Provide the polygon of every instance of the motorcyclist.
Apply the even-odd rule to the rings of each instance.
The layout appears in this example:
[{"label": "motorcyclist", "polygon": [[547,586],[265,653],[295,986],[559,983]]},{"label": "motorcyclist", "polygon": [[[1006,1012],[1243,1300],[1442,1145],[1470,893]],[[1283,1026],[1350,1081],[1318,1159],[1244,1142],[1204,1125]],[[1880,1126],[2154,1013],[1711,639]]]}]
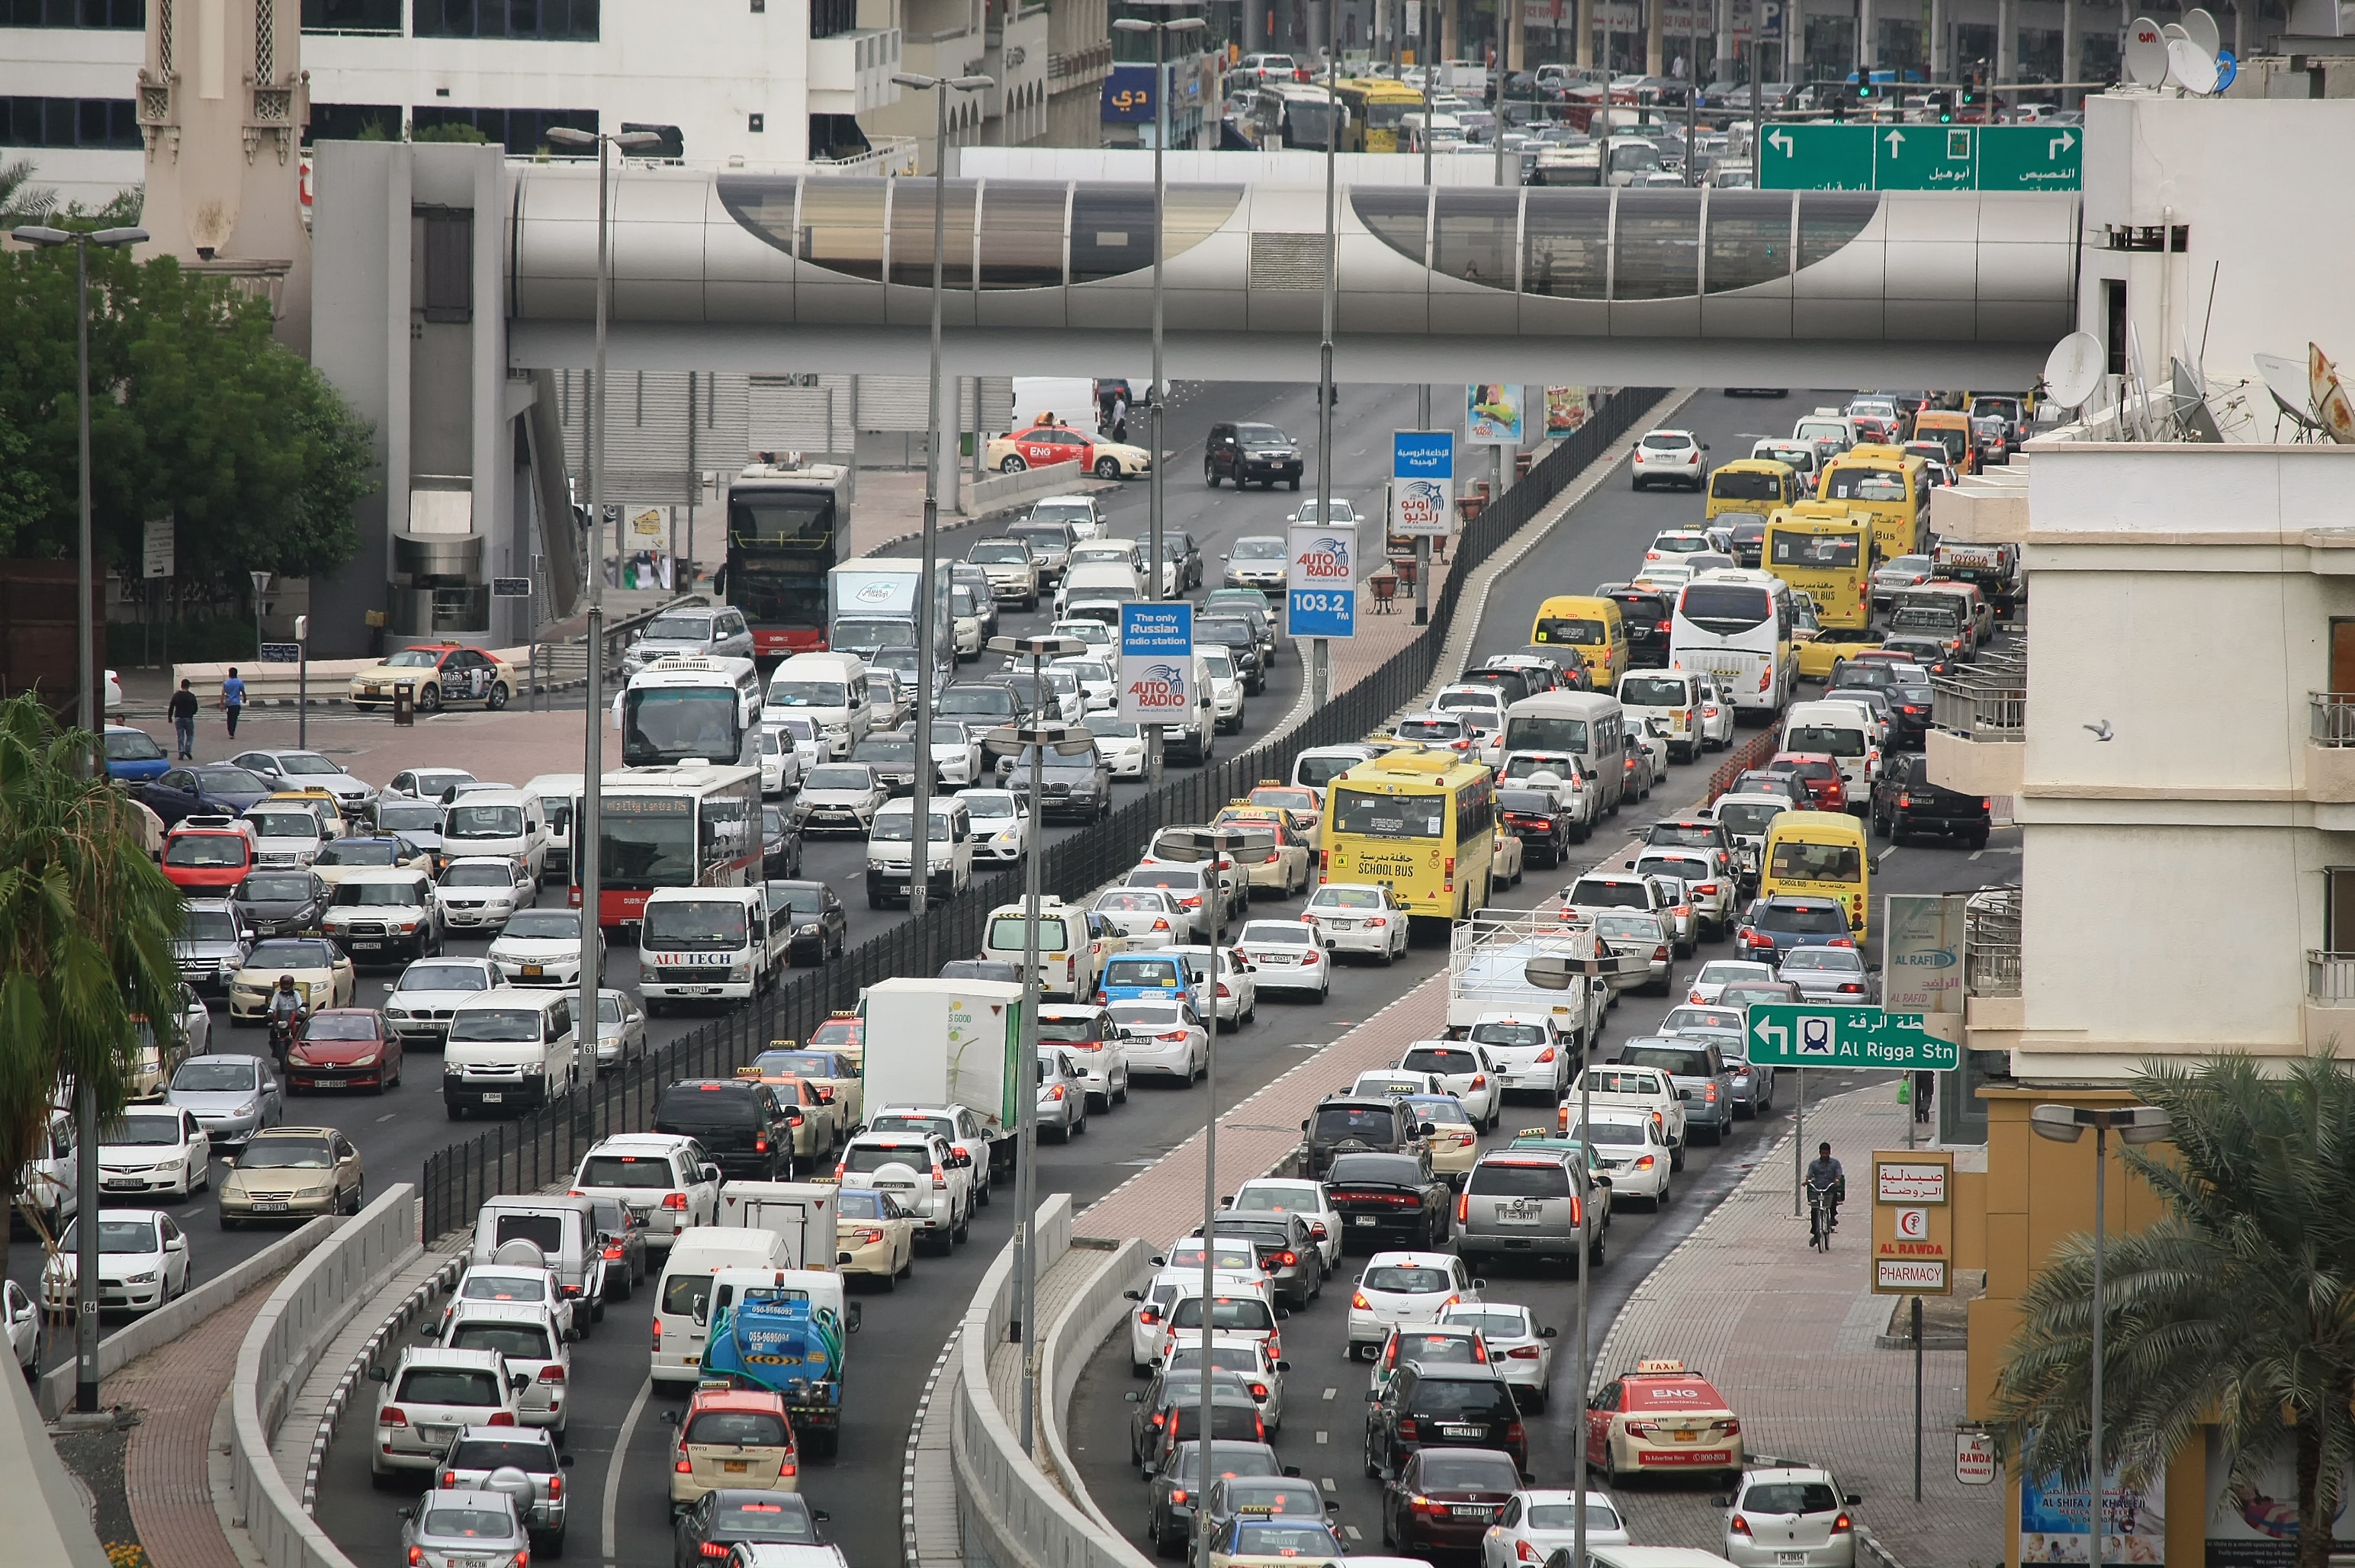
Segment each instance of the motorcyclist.
[{"label": "motorcyclist", "polygon": [[268,1003],[266,1015],[273,1051],[282,1062],[292,1042],[294,1032],[308,1011],[292,974],[281,975]]},{"label": "motorcyclist", "polygon": [[1817,1158],[1808,1165],[1805,1173],[1805,1185],[1813,1192],[1819,1192],[1828,1210],[1828,1228],[1837,1229],[1838,1206],[1844,1201],[1846,1191],[1844,1168],[1832,1155],[1830,1143],[1820,1143]]}]

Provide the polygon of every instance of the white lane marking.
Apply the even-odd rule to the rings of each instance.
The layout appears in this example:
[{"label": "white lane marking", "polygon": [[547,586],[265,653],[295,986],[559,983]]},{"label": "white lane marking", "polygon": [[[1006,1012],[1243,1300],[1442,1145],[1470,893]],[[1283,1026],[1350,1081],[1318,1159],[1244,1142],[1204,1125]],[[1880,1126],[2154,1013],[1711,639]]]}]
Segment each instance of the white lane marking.
[{"label": "white lane marking", "polygon": [[1337,1397],[1337,1389],[1330,1387],[1323,1389],[1321,1397],[1325,1400],[1329,1401]]},{"label": "white lane marking", "polygon": [[376,1121],[380,1124],[395,1119],[398,1113],[389,1112],[377,1117]]},{"label": "white lane marking", "polygon": [[608,1464],[601,1510],[602,1556],[607,1564],[617,1562],[617,1508],[623,1470],[635,1424],[640,1418],[653,1390],[650,1377],[643,1381],[623,1421]]},{"label": "white lane marking", "polygon": [[1974,850],[1967,858],[1970,861],[1975,862],[1978,861],[1986,852],[1983,850]]},{"label": "white lane marking", "polygon": [[1361,1541],[1363,1538],[1358,1528],[1354,1526],[1344,1525],[1344,1532],[1348,1538],[1353,1544]]}]

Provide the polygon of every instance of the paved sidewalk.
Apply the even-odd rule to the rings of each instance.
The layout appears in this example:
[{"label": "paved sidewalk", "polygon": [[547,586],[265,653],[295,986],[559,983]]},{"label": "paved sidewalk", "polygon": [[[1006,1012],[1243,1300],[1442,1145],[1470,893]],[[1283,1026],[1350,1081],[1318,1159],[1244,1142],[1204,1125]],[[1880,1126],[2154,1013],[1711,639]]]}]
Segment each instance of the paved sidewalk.
[{"label": "paved sidewalk", "polygon": [[[1779,1140],[1749,1177],[1645,1280],[1615,1318],[1594,1360],[1594,1388],[1643,1358],[1677,1357],[1710,1378],[1742,1418],[1747,1451],[1829,1466],[1863,1499],[1858,1518],[1888,1554],[1906,1568],[1954,1568],[2004,1561],[2003,1488],[1962,1486],[1955,1480],[1952,1432],[1965,1417],[1966,1352],[1934,1349],[1924,1352],[1923,1502],[1913,1502],[1913,1354],[1874,1347],[1899,1299],[1869,1292],[1870,1152],[1905,1147],[1909,1110],[1893,1103],[1893,1086],[1882,1083],[1809,1105],[1806,1119],[1806,1147],[1828,1139],[1849,1177],[1849,1203],[1831,1253],[1818,1256],[1807,1248],[1804,1221],[1792,1216],[1791,1136]],[[1632,1531],[1643,1543],[1721,1550],[1722,1512],[1709,1505],[1710,1489],[1649,1483],[1622,1488]]]},{"label": "paved sidewalk", "polygon": [[[301,1388],[289,1399],[282,1423],[272,1443],[272,1456],[282,1477],[299,1497],[304,1494],[318,1425],[344,1378],[371,1337],[411,1292],[440,1271],[450,1261],[446,1253],[427,1248],[397,1274],[368,1301],[361,1306],[322,1352]],[[373,1420],[372,1413],[346,1412],[363,1422]]]},{"label": "paved sidewalk", "polygon": [[140,1542],[159,1568],[240,1568],[240,1560],[225,1536],[214,1503],[209,1478],[209,1450],[216,1411],[223,1400],[241,1339],[277,1282],[265,1281],[173,1342],[129,1364],[107,1382],[108,1399],[138,1411],[141,1421],[129,1434],[124,1460],[124,1491]]}]

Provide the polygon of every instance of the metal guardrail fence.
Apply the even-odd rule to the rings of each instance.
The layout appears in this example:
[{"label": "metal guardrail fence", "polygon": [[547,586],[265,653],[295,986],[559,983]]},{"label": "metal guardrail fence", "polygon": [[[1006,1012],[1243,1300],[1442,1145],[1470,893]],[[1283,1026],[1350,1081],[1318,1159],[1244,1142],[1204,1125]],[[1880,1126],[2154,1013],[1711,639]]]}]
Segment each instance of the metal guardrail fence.
[{"label": "metal guardrail fence", "polygon": [[2310,741],[2316,745],[2335,749],[2355,746],[2355,693],[2329,692],[2309,692]]},{"label": "metal guardrail fence", "polygon": [[2019,997],[2022,891],[2019,886],[1989,889],[1973,895],[1966,904],[1966,994],[1981,997]]},{"label": "metal guardrail fence", "polygon": [[1939,731],[1979,742],[2019,742],[2024,741],[2025,681],[2006,677],[1986,677],[1970,671],[1933,679],[1933,726]]},{"label": "metal guardrail fence", "polygon": [[[949,959],[974,955],[989,910],[1021,897],[1021,872],[1010,869],[976,880],[965,896],[930,907],[923,918],[902,921],[826,966],[797,974],[762,997],[560,1099],[427,1157],[422,1176],[423,1235],[430,1240],[472,1222],[483,1200],[497,1193],[532,1190],[567,1179],[593,1143],[613,1134],[646,1129],[661,1087],[684,1077],[728,1076],[775,1040],[803,1040],[835,1009],[852,1007],[866,986],[892,975],[932,976]],[[1158,793],[1133,800],[1103,821],[1049,844],[1041,855],[1041,884],[1049,895],[1077,898],[1131,867],[1150,834],[1164,825],[1200,823],[1263,779],[1288,776],[1294,757],[1304,749],[1359,740],[1420,695],[1436,667],[1465,577],[1557,496],[1663,393],[1659,389],[1625,388],[1607,396],[1582,428],[1561,442],[1464,530],[1451,554],[1451,570],[1433,593],[1430,624],[1411,644],[1298,725],[1229,759],[1167,778]]]}]

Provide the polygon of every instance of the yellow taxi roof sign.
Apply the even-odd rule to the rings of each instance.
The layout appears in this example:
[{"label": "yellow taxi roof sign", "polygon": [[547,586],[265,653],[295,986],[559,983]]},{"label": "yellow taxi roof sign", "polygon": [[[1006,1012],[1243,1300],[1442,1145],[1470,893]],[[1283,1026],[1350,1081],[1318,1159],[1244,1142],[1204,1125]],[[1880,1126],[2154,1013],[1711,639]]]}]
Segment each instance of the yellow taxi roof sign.
[{"label": "yellow taxi roof sign", "polygon": [[1646,1359],[1639,1360],[1636,1371],[1640,1374],[1678,1374],[1687,1371],[1686,1362],[1678,1359]]}]

